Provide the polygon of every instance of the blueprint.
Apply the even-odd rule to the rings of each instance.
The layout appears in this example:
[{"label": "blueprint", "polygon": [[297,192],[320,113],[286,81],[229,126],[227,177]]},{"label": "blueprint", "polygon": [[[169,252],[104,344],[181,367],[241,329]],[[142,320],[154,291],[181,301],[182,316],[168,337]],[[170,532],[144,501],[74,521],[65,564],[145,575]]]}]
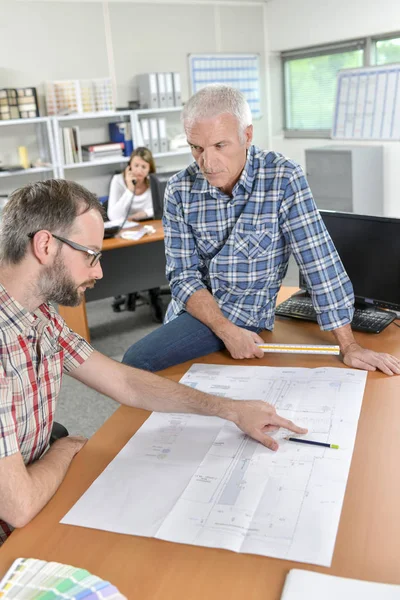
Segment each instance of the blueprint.
[{"label": "blueprint", "polygon": [[182,543],[219,548],[329,566],[331,562],[354,444],[367,372],[338,368],[311,369],[206,365],[195,364],[180,381],[194,388],[229,398],[267,401],[275,406],[278,414],[308,428],[307,438],[340,445],[339,450],[290,442],[283,439],[288,431],[280,429],[274,436],[280,443],[279,451],[273,452],[244,435],[236,426],[218,418],[185,414],[153,413],[145,423],[63,519],[63,523],[157,538]]}]

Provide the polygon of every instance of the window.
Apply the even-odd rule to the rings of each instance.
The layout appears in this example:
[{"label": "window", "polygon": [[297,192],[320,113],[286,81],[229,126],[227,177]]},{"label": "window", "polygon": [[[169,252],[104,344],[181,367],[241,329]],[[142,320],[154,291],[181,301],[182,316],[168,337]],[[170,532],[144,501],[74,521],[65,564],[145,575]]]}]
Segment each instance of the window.
[{"label": "window", "polygon": [[382,65],[391,63],[400,62],[400,35],[397,37],[392,37],[385,39],[375,39],[375,64]]},{"label": "window", "polygon": [[284,70],[285,102],[285,136],[290,137],[328,137],[332,125],[336,87],[336,74],[340,69],[362,67],[364,63],[364,40],[358,40],[353,42],[299,51],[286,52],[282,54]]}]

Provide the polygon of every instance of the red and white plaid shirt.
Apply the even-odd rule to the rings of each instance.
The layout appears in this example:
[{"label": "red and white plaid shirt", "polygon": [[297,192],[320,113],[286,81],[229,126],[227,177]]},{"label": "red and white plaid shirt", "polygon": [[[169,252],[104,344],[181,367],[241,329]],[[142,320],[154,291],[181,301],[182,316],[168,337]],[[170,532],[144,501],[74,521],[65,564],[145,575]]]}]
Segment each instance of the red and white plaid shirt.
[{"label": "red and white plaid shirt", "polygon": [[[63,373],[69,373],[79,366],[91,355],[93,348],[81,337],[70,329],[52,306],[44,303],[35,312],[30,313],[8,294],[0,284],[0,459],[20,452],[26,465],[38,460],[48,448],[56,405]],[[10,526],[0,519],[0,547],[12,530]]]}]

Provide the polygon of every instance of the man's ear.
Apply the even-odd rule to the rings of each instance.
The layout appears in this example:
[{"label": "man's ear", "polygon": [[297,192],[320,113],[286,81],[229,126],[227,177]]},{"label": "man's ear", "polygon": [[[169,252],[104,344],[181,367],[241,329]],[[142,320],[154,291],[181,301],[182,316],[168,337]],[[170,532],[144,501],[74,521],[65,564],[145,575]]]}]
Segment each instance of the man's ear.
[{"label": "man's ear", "polygon": [[252,143],[253,137],[253,125],[246,126],[245,133],[246,149],[248,149]]},{"label": "man's ear", "polygon": [[32,253],[41,265],[48,265],[54,258],[57,252],[57,246],[53,237],[49,231],[45,230],[41,230],[36,233],[32,239],[31,245]]}]

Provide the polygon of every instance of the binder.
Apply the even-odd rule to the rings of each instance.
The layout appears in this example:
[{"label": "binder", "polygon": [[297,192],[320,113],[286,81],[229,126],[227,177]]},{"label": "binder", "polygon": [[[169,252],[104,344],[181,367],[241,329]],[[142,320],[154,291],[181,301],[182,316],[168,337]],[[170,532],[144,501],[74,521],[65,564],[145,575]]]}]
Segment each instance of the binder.
[{"label": "binder", "polygon": [[137,75],[137,80],[139,91],[139,100],[141,108],[159,108],[157,82],[157,77],[155,73],[145,73]]},{"label": "binder", "polygon": [[150,130],[151,146],[151,150],[153,154],[153,155],[160,152],[160,147],[159,143],[158,130],[157,118],[152,118],[148,121],[150,121]]},{"label": "binder", "polygon": [[168,152],[169,149],[168,144],[168,140],[166,130],[166,119],[164,118],[159,118],[158,121],[158,125],[159,143],[160,151],[161,153]]},{"label": "binder", "polygon": [[142,134],[143,142],[143,146],[148,147],[146,148],[151,149],[150,128],[149,120],[146,118],[142,118],[140,122]]},{"label": "binder", "polygon": [[108,124],[109,130],[109,134],[111,142],[124,142],[124,156],[129,157],[133,150],[133,144],[131,130],[131,126],[129,122],[112,122]]},{"label": "binder", "polygon": [[165,74],[163,73],[157,73],[158,95],[159,108],[164,108],[168,106],[167,103],[166,87]]},{"label": "binder", "polygon": [[168,72],[166,73],[165,74],[166,94],[167,102],[167,107],[173,107],[174,105],[174,99],[173,84],[172,73]]},{"label": "binder", "polygon": [[174,105],[177,106],[181,106],[182,104],[181,91],[181,84],[180,73],[178,72],[173,72],[172,75],[173,80],[174,100]]}]

